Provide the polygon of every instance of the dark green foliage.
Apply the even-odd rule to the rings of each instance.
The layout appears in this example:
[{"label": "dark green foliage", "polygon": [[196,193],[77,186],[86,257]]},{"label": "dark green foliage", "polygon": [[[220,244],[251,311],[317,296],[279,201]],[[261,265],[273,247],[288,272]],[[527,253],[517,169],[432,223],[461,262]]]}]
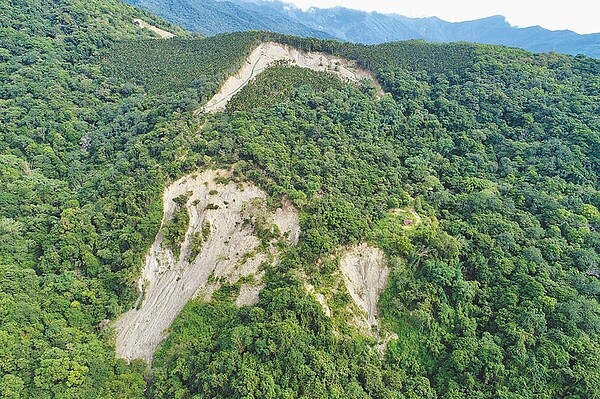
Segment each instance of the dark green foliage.
[{"label": "dark green foliage", "polygon": [[266,107],[287,101],[291,97],[296,95],[296,89],[301,87],[303,92],[323,92],[332,87],[339,88],[343,86],[343,82],[334,75],[316,72],[306,68],[296,67],[290,64],[282,62],[278,65],[269,68],[259,75],[243,90],[238,93],[231,99],[227,105],[228,111],[251,111],[258,107]]},{"label": "dark green foliage", "polygon": [[131,19],[138,16],[155,23],[153,16],[114,1],[35,1],[2,1],[0,65],[0,306],[0,396],[14,398],[140,398],[145,390],[145,365],[138,361],[130,365],[116,359],[107,322],[129,307],[135,294],[131,288],[144,253],[156,232],[161,215],[160,196],[166,175],[148,157],[149,149],[141,147],[135,135],[151,131],[177,108],[170,105],[158,111],[155,103],[143,99],[135,87],[110,84],[89,61],[117,39],[147,38],[152,34],[135,26]]},{"label": "dark green foliage", "polygon": [[[288,286],[268,292],[257,307],[238,309],[226,301],[204,304],[195,301],[189,304],[173,327],[171,338],[163,345],[155,360],[155,376],[151,394],[157,398],[188,397],[195,395],[206,397],[259,397],[263,398],[298,397],[366,398],[392,394],[393,387],[383,383],[387,380],[403,381],[404,373],[400,370],[380,370],[381,363],[376,352],[364,340],[336,339],[329,320],[324,316],[317,303],[307,297],[300,282],[288,281]],[[184,369],[173,370],[175,364],[185,365]]]},{"label": "dark green foliage", "polygon": [[202,249],[203,243],[204,241],[201,232],[196,232],[193,237],[190,245],[191,247],[190,251],[189,262],[192,262],[200,253]]},{"label": "dark green foliage", "polygon": [[[0,51],[0,356],[0,392],[4,397],[65,398],[142,398],[146,387],[144,363],[115,360],[107,322],[133,305],[137,278],[143,257],[158,230],[162,212],[161,195],[165,182],[209,165],[230,165],[268,191],[272,199],[285,195],[301,209],[302,238],[297,248],[288,249],[277,266],[266,266],[266,286],[256,307],[235,308],[231,302],[240,285],[225,283],[212,304],[191,303],[174,325],[172,334],[156,356],[155,377],[148,390],[156,397],[334,397],[597,398],[600,391],[600,282],[594,275],[599,266],[600,64],[592,59],[530,53],[488,46],[402,43],[371,47],[253,33],[194,41],[126,41],[151,35],[130,23],[137,11],[110,0],[13,2],[2,8],[3,47]],[[306,294],[299,274],[326,280],[336,269],[330,255],[339,246],[368,240],[386,250],[392,270],[389,285],[380,302],[383,326],[399,335],[381,360],[371,340],[326,318],[317,302]],[[378,100],[365,85],[343,85],[327,76],[282,66],[263,75],[236,98],[230,113],[194,118],[188,112],[210,93],[193,87],[198,71],[205,71],[207,82],[220,82],[258,40],[266,38],[347,56],[374,70],[389,94]],[[157,72],[139,64],[153,58],[142,49],[156,48],[155,68],[164,60],[177,80],[162,86]],[[120,75],[105,76],[96,59],[106,59],[109,50],[118,58],[131,53]],[[390,209],[412,207],[425,222],[405,231]],[[187,214],[181,197],[170,240],[181,240]],[[227,59],[211,57],[210,43],[220,43],[233,53]],[[187,50],[204,49],[207,64]],[[345,306],[349,299],[340,292],[333,305]],[[273,231],[264,223],[260,229],[268,240]],[[210,229],[203,226],[202,242],[209,237]],[[134,76],[146,89],[127,79]]]},{"label": "dark green foliage", "polygon": [[[207,101],[222,81],[238,70],[244,60],[259,43],[270,40],[293,46],[306,51],[320,51],[344,56],[357,61],[362,66],[372,69],[392,68],[397,74],[405,68],[435,72],[461,72],[473,64],[475,44],[434,44],[416,41],[389,43],[376,46],[370,46],[289,36],[268,32],[248,32],[227,34],[204,38],[186,38],[182,39],[126,41],[115,43],[99,61],[103,70],[114,78],[122,80],[133,80],[143,85],[150,94],[162,94],[189,90],[195,93],[199,99]],[[316,85],[315,90],[321,90],[329,84],[336,85],[332,77],[309,71],[280,70],[276,72],[267,72],[267,75],[281,75],[281,81],[267,77],[258,77],[262,84],[255,87],[254,92],[247,92],[245,99],[234,101],[231,107],[250,106],[264,100],[267,91],[279,93],[270,103],[283,98],[291,93],[291,88],[305,79],[307,84]],[[258,86],[262,92],[255,93]],[[265,86],[264,82],[270,82],[270,86]],[[257,94],[259,98],[255,99],[253,94]],[[291,79],[297,82],[291,85]]]},{"label": "dark green foliage", "polygon": [[113,45],[110,52],[105,54],[102,61],[102,66],[110,75],[123,80],[134,80],[145,87],[150,94],[161,94],[189,89],[198,93],[199,98],[208,99],[217,89],[218,85],[238,69],[243,61],[260,42],[260,35],[255,33],[244,34],[234,33],[202,39],[183,39],[175,38],[168,40],[123,41]]},{"label": "dark green foliage", "polygon": [[[291,90],[288,100],[247,111],[210,117],[201,137],[210,155],[232,162],[241,160],[239,168],[274,195],[285,193],[303,208],[301,224],[304,237],[295,257],[283,260],[261,297],[272,298],[286,284],[276,275],[300,269],[313,274],[328,272],[314,263],[340,245],[365,240],[375,241],[391,256],[391,284],[381,300],[383,323],[401,338],[391,344],[382,364],[368,359],[370,368],[396,371],[380,386],[377,378],[367,380],[375,387],[368,395],[385,397],[390,391],[401,397],[597,397],[599,368],[599,281],[588,272],[598,264],[598,233],[594,228],[600,199],[598,181],[599,131],[598,92],[591,89],[599,80],[597,61],[553,55],[536,56],[517,50],[467,46],[470,52],[461,54],[460,68],[421,68],[419,59],[408,68],[393,62],[376,66],[383,85],[394,94],[377,102],[370,93],[353,86],[335,87],[322,91]],[[197,354],[211,364],[209,352],[229,353],[227,348],[179,350],[167,343],[170,353],[161,367],[156,390],[178,387],[213,396],[208,385],[197,385],[172,367]],[[387,209],[411,206],[410,197],[414,197],[414,208],[428,220],[409,231]],[[269,365],[262,380],[285,369],[274,356],[259,363]],[[236,364],[238,368],[254,356],[254,348],[244,347]],[[227,386],[243,386],[243,376],[226,372]],[[169,342],[179,342],[186,330],[176,330]],[[271,88],[277,76],[256,83]],[[324,380],[317,380],[313,397],[325,397],[317,390]],[[253,335],[261,323],[252,322],[247,327]],[[305,332],[295,340],[302,342],[311,333]],[[292,388],[291,397],[306,393]],[[361,362],[355,353],[348,364]],[[236,398],[242,392],[222,391]],[[263,387],[251,385],[258,396]],[[270,335],[265,331],[251,341]],[[268,306],[265,298],[257,307]],[[255,86],[243,90],[258,92]]]},{"label": "dark green foliage", "polygon": [[204,221],[202,225],[202,230],[201,232],[202,236],[202,240],[205,241],[210,237],[211,231],[211,225],[209,221]]},{"label": "dark green foliage", "polygon": [[[163,247],[171,249],[176,259],[179,258],[182,244],[189,226],[189,214],[185,206],[185,201],[188,197],[180,196],[185,198],[183,204],[179,203],[178,204],[171,218],[164,223],[162,227],[163,239],[162,243]],[[174,200],[181,197],[177,197]]]}]

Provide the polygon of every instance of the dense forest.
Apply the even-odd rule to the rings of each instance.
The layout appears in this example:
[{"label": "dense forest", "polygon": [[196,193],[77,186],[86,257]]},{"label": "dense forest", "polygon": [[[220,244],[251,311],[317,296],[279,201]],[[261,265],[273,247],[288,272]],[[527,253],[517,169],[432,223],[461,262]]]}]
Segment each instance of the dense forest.
[{"label": "dense forest", "polygon": [[[0,80],[0,398],[205,398],[600,398],[600,62],[589,58],[529,53],[521,50],[469,44],[433,44],[417,41],[367,46],[254,32],[198,39],[142,11],[111,0],[0,0]],[[268,269],[258,304],[236,308],[230,286],[224,285],[211,302],[192,301],[178,317],[149,370],[143,361],[126,362],[114,356],[114,334],[110,322],[133,306],[142,260],[158,230],[162,212],[161,195],[166,184],[186,174],[217,166],[229,166],[267,191],[272,198],[288,197],[300,211],[302,234],[298,246],[287,249],[279,263]],[[335,248],[366,241],[384,250],[391,268],[390,281],[379,303],[383,328],[398,335],[381,357],[373,337],[364,335],[342,320],[326,317],[319,303],[305,291],[305,277],[314,285],[325,285],[336,269]],[[282,64],[265,72],[233,98],[225,113],[194,116],[191,112],[210,97],[257,43],[268,39],[352,58],[373,71],[388,94],[379,99],[369,83],[345,84],[331,76]],[[402,229],[390,209],[414,207],[425,221],[411,230]],[[131,22],[137,16],[178,34],[176,39],[158,40]],[[341,308],[350,300],[342,291],[334,306]]]}]

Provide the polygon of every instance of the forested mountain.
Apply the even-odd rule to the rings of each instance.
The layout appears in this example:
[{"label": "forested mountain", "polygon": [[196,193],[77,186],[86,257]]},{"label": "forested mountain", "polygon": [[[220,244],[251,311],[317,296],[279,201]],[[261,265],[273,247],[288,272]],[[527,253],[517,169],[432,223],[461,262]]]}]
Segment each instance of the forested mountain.
[{"label": "forested mountain", "polygon": [[[146,13],[112,0],[61,1],[43,0],[2,1],[0,9],[0,294],[0,398],[131,398],[143,396],[145,364],[128,364],[116,359],[108,330],[102,330],[103,322],[121,312],[120,304],[128,301],[131,281],[156,226],[151,210],[157,207],[164,177],[146,164],[145,170],[130,167],[123,155],[126,138],[139,140],[141,131],[151,130],[166,117],[171,119],[172,107],[147,98],[133,85],[112,84],[90,59],[117,40],[149,38],[151,32],[137,28],[131,18],[141,17],[183,36],[185,32]],[[95,144],[100,136],[110,137],[111,144],[97,148]],[[140,157],[138,165],[146,163]]]},{"label": "forested mountain", "polygon": [[[0,33],[0,398],[173,398],[212,397],[252,398],[600,398],[600,62],[590,58],[528,52],[489,45],[400,42],[370,46],[256,32],[198,38],[145,12],[112,0],[2,0]],[[232,168],[237,179],[249,180],[267,192],[274,203],[284,197],[299,210],[301,235],[296,247],[282,248],[280,260],[264,268],[264,286],[255,305],[237,307],[233,299],[241,286],[224,283],[211,300],[193,299],[176,319],[149,368],[142,360],[127,361],[115,358],[113,321],[134,305],[142,262],[160,228],[163,188],[182,176],[217,167]],[[320,51],[351,59],[372,71],[387,94],[379,96],[370,84],[346,83],[332,76],[281,63],[258,76],[232,99],[225,112],[193,115],[259,43],[272,40],[307,51]],[[379,332],[365,333],[349,322],[345,310],[353,300],[343,286],[334,286],[341,250],[361,243],[382,249],[391,272],[378,306],[387,347],[380,347]],[[161,40],[132,22],[137,17],[177,34],[175,39]],[[330,317],[307,286],[329,297]],[[419,215],[419,223],[407,229],[401,216],[409,211]]]},{"label": "forested mountain", "polygon": [[323,38],[335,38],[339,40],[367,44],[375,44],[399,40],[422,39],[434,42],[447,42],[466,41],[480,43],[504,45],[526,49],[535,52],[555,52],[574,55],[583,54],[600,59],[600,33],[581,35],[568,30],[551,31],[538,26],[523,28],[514,27],[507,23],[504,17],[498,16],[456,23],[451,23],[435,17],[423,18],[411,18],[395,14],[383,14],[375,12],[366,12],[339,7],[325,9],[313,8],[304,11],[280,1],[244,0],[217,1],[213,0],[126,0],[132,4],[138,5],[188,29],[206,34],[251,30],[265,30],[282,33]]},{"label": "forested mountain", "polygon": [[209,0],[125,0],[127,3],[144,8],[160,16],[189,30],[211,35],[223,33],[256,30],[263,30],[303,36],[322,38],[333,38],[333,36],[321,30],[312,28],[302,22],[294,21],[280,12],[272,13],[265,13],[258,9],[227,1]]},{"label": "forested mountain", "polygon": [[[322,9],[311,9],[305,12],[296,9],[279,8],[279,10],[311,27],[323,30],[340,39],[359,43],[374,44],[397,40],[420,39],[435,42],[445,42],[466,41],[480,43],[504,45],[526,49],[535,52],[555,52],[576,55],[580,53],[600,59],[600,33],[583,35],[568,30],[558,31],[551,31],[538,26],[523,28],[511,26],[503,16],[494,16],[470,21],[451,23],[435,17],[423,18],[411,18],[395,14],[367,13],[342,8]],[[276,9],[278,3],[268,3]]]}]

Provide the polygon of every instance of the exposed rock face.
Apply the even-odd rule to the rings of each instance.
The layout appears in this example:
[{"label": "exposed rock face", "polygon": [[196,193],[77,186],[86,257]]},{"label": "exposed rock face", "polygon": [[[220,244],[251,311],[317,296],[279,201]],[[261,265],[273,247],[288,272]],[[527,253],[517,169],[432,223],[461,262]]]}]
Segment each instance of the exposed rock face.
[{"label": "exposed rock face", "polygon": [[[318,301],[327,317],[334,317],[341,314],[346,321],[357,328],[364,334],[377,340],[377,349],[381,357],[385,355],[389,342],[399,338],[396,334],[381,328],[378,316],[378,304],[381,293],[386,288],[390,270],[386,263],[385,254],[381,249],[363,243],[350,247],[340,248],[337,252],[339,256],[339,272],[335,272],[332,281],[329,286],[316,287],[309,283],[307,276],[301,276],[305,281],[304,285],[307,292]],[[342,287],[346,288],[352,299],[352,304],[342,309],[332,309],[330,305],[334,297]]]},{"label": "exposed rock face", "polygon": [[370,331],[374,327],[379,327],[377,304],[381,293],[386,287],[389,271],[385,261],[385,255],[381,249],[364,244],[360,244],[351,248],[344,252],[340,259],[340,267],[345,285],[354,302],[362,312],[354,315],[354,321],[356,325],[366,331]]},{"label": "exposed rock face", "polygon": [[[224,280],[234,284],[242,277],[253,276],[254,283],[243,283],[236,304],[241,305],[255,303],[262,288],[260,266],[265,262],[273,261],[278,255],[274,245],[262,253],[258,251],[260,241],[256,234],[257,219],[266,227],[275,223],[290,244],[296,244],[299,234],[298,214],[291,204],[286,204],[273,213],[266,209],[266,194],[250,183],[219,182],[230,177],[231,173],[225,170],[209,171],[185,177],[173,183],[164,192],[164,214],[161,227],[147,256],[139,283],[140,297],[135,308],[122,315],[115,324],[117,332],[116,344],[117,356],[127,359],[143,358],[150,363],[155,349],[165,336],[165,332],[189,300],[198,295],[208,299]],[[186,199],[183,205],[189,216],[189,225],[184,239],[179,248],[179,255],[175,257],[173,249],[163,246],[163,227],[173,216],[178,206],[174,201],[177,197],[181,203],[182,194]]]}]

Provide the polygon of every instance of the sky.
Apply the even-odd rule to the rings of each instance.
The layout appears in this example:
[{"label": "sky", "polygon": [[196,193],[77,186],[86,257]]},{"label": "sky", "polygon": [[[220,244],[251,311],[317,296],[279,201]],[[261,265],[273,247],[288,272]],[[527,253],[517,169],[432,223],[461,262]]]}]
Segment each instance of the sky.
[{"label": "sky", "polygon": [[579,33],[589,33],[600,32],[600,14],[597,10],[600,4],[597,0],[454,0],[283,0],[288,3],[292,3],[303,9],[310,7],[326,8],[340,6],[368,11],[377,11],[385,13],[396,13],[411,17],[435,16],[448,21],[455,22],[475,19],[495,15],[504,15],[511,25],[522,27],[538,25],[551,30],[569,29]]}]

